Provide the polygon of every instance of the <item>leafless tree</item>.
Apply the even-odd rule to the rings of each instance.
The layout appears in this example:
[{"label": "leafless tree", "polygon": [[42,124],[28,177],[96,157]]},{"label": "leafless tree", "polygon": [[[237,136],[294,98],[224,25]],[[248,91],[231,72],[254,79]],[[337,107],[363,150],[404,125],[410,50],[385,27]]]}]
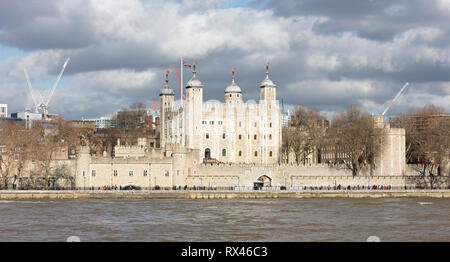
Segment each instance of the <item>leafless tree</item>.
[{"label": "leafless tree", "polygon": [[319,146],[325,134],[325,130],[322,124],[325,119],[325,116],[321,114],[319,110],[315,108],[299,105],[295,107],[294,112],[291,116],[291,120],[288,126],[283,128],[283,135],[282,152],[284,159],[288,159],[291,152],[294,154],[297,165],[301,163],[305,164],[308,157],[313,154]]},{"label": "leafless tree", "polygon": [[44,182],[43,188],[46,189],[52,187],[52,176],[53,172],[52,167],[52,161],[54,161],[56,156],[62,149],[67,150],[70,148],[75,147],[79,138],[73,127],[72,127],[62,120],[50,124],[48,123],[37,123],[33,125],[32,131],[34,140],[32,146],[31,157],[34,159],[37,166],[37,174]]},{"label": "leafless tree", "polygon": [[375,157],[380,152],[381,146],[380,139],[383,131],[379,128],[376,128],[374,122],[374,118],[369,114],[363,111],[359,105],[352,105],[347,110],[336,115],[333,119],[333,125],[328,134],[329,141],[333,141],[335,147],[347,156],[349,160],[345,162],[345,166],[352,171],[352,175],[356,176],[363,167],[369,165],[373,168],[375,168]]},{"label": "leafless tree", "polygon": [[19,153],[24,144],[21,140],[21,136],[18,135],[20,130],[22,129],[20,125],[16,123],[7,122],[3,122],[0,126],[0,145],[1,149],[0,154],[0,171],[2,182],[1,188],[8,189],[9,185],[9,181],[13,175],[15,171],[17,164]]},{"label": "leafless tree", "polygon": [[142,103],[136,103],[127,108],[125,107],[113,117],[113,125],[119,132],[123,143],[134,144],[139,136],[145,135],[147,123],[148,120],[147,115],[146,106]]},{"label": "leafless tree", "polygon": [[399,116],[397,119],[400,123],[395,123],[406,130],[406,158],[418,175],[414,179],[417,186],[421,188],[429,188],[433,189],[448,185],[449,169],[445,170],[449,160],[450,150],[450,117],[443,108],[437,107],[433,105],[428,105],[421,108],[408,110],[408,113]]}]

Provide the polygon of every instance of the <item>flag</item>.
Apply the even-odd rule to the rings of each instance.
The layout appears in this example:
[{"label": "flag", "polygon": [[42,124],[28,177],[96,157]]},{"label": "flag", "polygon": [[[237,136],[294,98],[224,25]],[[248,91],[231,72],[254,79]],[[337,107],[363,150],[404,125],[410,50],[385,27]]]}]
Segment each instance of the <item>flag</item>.
[{"label": "flag", "polygon": [[183,66],[187,66],[187,67],[191,68],[192,66],[184,61],[183,62]]}]

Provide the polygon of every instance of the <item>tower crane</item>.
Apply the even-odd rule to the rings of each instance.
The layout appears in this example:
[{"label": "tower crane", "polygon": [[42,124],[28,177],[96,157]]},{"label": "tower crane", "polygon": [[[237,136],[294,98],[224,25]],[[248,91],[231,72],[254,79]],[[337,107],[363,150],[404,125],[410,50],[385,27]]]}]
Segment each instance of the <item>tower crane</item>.
[{"label": "tower crane", "polygon": [[406,82],[401,89],[396,95],[394,98],[381,114],[381,116],[384,116],[387,111],[388,111],[395,101],[399,98],[401,94],[406,88],[409,84],[410,83]]},{"label": "tower crane", "polygon": [[38,92],[39,96],[39,103],[36,99],[33,93],[33,91],[31,83],[26,69],[24,69],[25,76],[27,81],[28,88],[35,106],[35,112],[37,113],[48,114],[48,106],[51,101],[52,97],[57,86],[71,57],[68,57],[64,63],[60,72],[51,90],[49,95],[46,100],[45,100],[40,92]]}]

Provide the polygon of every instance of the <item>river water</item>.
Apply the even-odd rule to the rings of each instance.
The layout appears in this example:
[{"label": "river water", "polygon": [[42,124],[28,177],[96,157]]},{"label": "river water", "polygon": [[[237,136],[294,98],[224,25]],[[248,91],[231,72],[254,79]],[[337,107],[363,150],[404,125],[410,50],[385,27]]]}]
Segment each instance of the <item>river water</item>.
[{"label": "river water", "polygon": [[425,198],[335,199],[316,198],[318,199],[254,199],[174,200],[66,200],[0,201],[0,241],[64,241],[71,236],[76,236],[82,241],[275,241],[366,241],[369,236],[376,236],[382,241],[450,241],[450,199]]}]

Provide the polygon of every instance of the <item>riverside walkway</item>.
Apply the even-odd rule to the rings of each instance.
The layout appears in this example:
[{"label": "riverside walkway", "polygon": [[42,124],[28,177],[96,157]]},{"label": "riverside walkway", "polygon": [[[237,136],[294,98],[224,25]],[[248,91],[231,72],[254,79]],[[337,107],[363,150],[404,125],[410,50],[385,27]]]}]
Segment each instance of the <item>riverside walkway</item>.
[{"label": "riverside walkway", "polygon": [[245,199],[266,198],[402,198],[424,198],[428,197],[439,198],[450,198],[450,190],[444,190],[301,190],[297,191],[285,190],[263,191],[254,190],[250,191],[236,191],[232,190],[228,191],[204,190],[105,190],[62,190],[58,191],[54,190],[45,191],[37,190],[4,190],[0,191],[0,200],[41,199],[228,199],[241,198]]}]

